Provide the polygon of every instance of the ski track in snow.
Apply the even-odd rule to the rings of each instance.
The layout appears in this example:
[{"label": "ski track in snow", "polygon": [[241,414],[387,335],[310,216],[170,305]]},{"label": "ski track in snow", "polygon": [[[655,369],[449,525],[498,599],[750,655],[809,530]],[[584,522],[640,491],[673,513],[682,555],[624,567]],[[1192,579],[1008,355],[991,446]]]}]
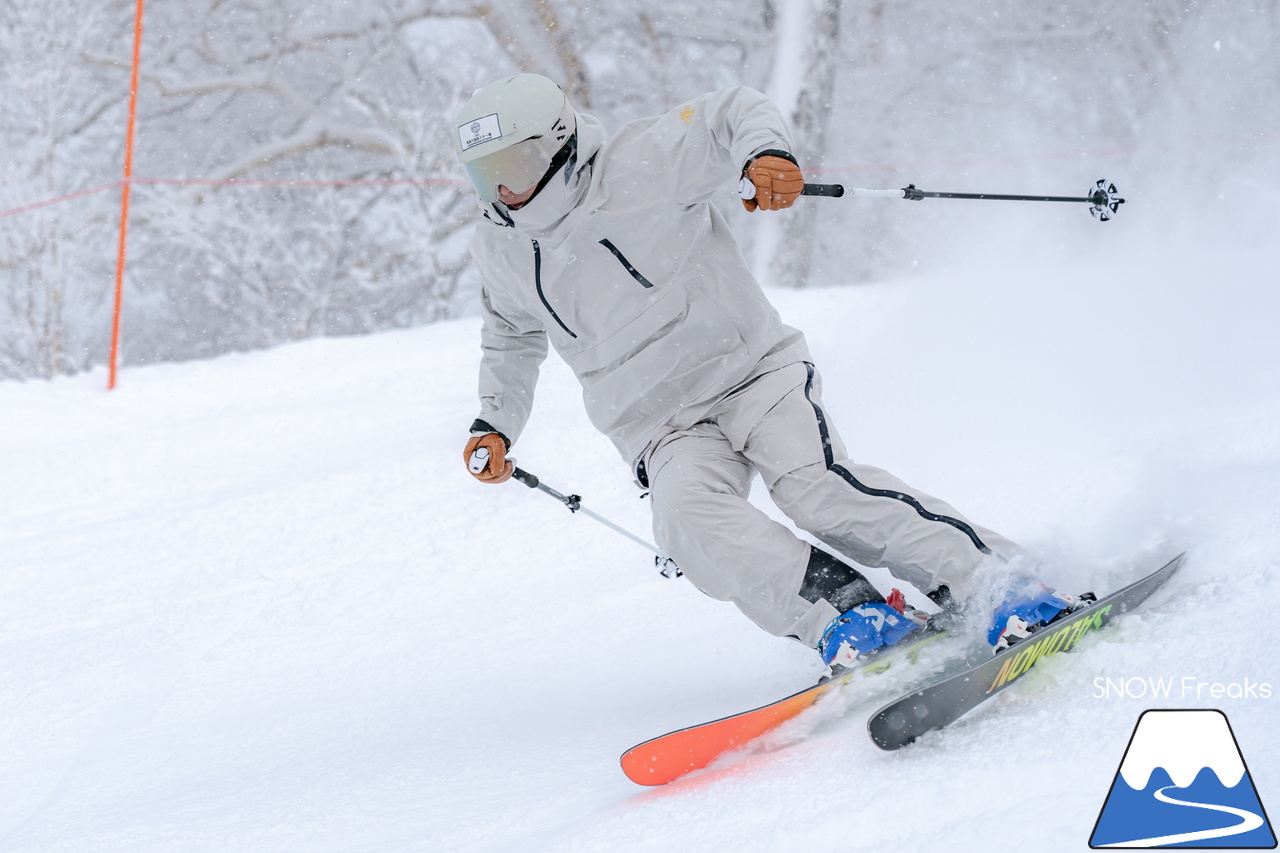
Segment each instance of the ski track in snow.
[{"label": "ski track in snow", "polygon": [[[1095,677],[1152,676],[1280,683],[1273,652],[1280,539],[1280,291],[1274,286],[1280,253],[1207,200],[1204,221],[1163,221],[1168,206],[1132,204],[1106,227],[1040,210],[1003,214],[966,262],[907,281],[771,294],[786,320],[807,331],[834,421],[856,457],[882,466],[1046,555],[1048,580],[1106,591],[1131,576],[1131,562],[1186,547],[1188,566],[1138,614],[1038,668],[987,708],[899,753],[882,753],[866,738],[862,711],[802,722],[775,741],[659,790],[634,787],[616,767],[621,751],[659,733],[755,706],[803,687],[820,669],[813,652],[760,632],[728,606],[658,576],[644,551],[529,489],[476,485],[460,465],[461,444],[473,415],[479,321],[470,319],[359,339],[321,340],[207,361],[125,369],[118,392],[106,393],[104,373],[0,386],[0,846],[4,851],[853,850],[890,842],[895,850],[982,849],[1035,837],[1083,850],[1144,700],[1093,698]],[[648,536],[647,511],[609,444],[586,424],[574,380],[552,356],[544,373],[533,421],[515,451],[521,465],[616,522]],[[1229,716],[1264,802],[1280,795],[1280,747],[1272,700],[1174,698],[1157,707],[1221,707]],[[1277,219],[1260,201],[1249,222]]]}]

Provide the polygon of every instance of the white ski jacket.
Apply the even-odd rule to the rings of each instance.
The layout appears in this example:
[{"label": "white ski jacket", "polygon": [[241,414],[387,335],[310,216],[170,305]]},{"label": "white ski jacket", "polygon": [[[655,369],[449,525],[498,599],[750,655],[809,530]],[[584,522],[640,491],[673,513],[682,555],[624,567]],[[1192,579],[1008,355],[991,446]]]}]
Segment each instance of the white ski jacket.
[{"label": "white ski jacket", "polygon": [[783,324],[752,275],[722,215],[710,201],[715,192],[738,179],[745,162],[762,150],[791,148],[783,116],[760,92],[742,87],[707,94],[663,115],[629,123],[606,142],[601,125],[591,116],[577,113],[578,155],[525,206],[513,212],[500,204],[488,205],[469,247],[482,277],[483,328],[479,419],[515,443],[529,418],[539,368],[550,342],[580,380],[588,418],[611,440],[634,472],[652,443],[668,432],[692,426],[730,392],[781,366],[809,359],[802,333]]}]

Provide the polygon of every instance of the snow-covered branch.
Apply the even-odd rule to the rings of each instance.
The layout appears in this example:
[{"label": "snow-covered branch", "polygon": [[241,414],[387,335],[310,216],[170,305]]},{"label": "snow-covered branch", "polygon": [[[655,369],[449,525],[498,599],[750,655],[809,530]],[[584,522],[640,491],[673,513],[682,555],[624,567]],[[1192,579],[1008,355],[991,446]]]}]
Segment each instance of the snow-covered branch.
[{"label": "snow-covered branch", "polygon": [[[467,310],[477,285],[464,251],[476,210],[455,160],[447,120],[472,90],[504,74],[524,69],[549,75],[612,130],[712,89],[741,84],[772,90],[794,125],[797,153],[822,181],[880,164],[884,180],[965,179],[970,167],[917,174],[915,164],[972,163],[1003,158],[1003,179],[1038,151],[1135,145],[1162,120],[1165,139],[1274,114],[1274,87],[1250,86],[1223,98],[1207,96],[1206,79],[1271,80],[1279,74],[1280,7],[1272,0],[1217,4],[990,0],[976,5],[907,0],[655,0],[642,4],[610,0],[187,0],[146,6],[135,174],[146,177],[238,181],[235,186],[135,186],[126,283],[126,360],[132,363],[268,345],[305,335],[348,333],[422,322]],[[0,0],[0,155],[8,180],[0,185],[0,211],[119,180],[131,58],[133,2],[125,0]],[[52,375],[103,363],[120,194],[104,192],[0,220],[0,377]],[[805,203],[789,217],[745,216],[726,187],[724,209],[753,246],[787,245],[771,277],[774,281],[857,280],[893,274],[932,236],[927,215],[900,217],[887,206]],[[289,185],[317,180],[346,186]]]}]

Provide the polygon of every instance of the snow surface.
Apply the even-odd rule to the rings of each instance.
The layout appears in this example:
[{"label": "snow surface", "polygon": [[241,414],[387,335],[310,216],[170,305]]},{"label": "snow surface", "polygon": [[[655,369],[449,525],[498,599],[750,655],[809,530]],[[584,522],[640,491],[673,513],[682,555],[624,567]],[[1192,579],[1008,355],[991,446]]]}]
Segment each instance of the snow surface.
[{"label": "snow surface", "polygon": [[[762,633],[728,606],[657,574],[643,550],[517,483],[487,488],[466,475],[459,451],[475,409],[476,319],[357,339],[311,341],[263,352],[124,370],[118,391],[106,394],[104,373],[0,387],[0,848],[6,851],[865,850],[1083,849],[1140,712],[1150,707],[1221,707],[1228,715],[1264,803],[1280,809],[1276,598],[1280,585],[1280,351],[1274,197],[1235,219],[1227,214],[1266,189],[1241,185],[1179,221],[1177,199],[1131,201],[1118,221],[1098,226],[1079,207],[955,208],[969,239],[912,280],[771,294],[786,319],[807,331],[837,426],[857,457],[883,466],[1045,555],[1049,581],[1105,591],[1179,548],[1191,551],[1187,566],[1139,613],[1044,664],[973,716],[898,753],[879,752],[863,730],[870,699],[845,697],[846,714],[810,714],[757,749],[662,789],[640,789],[621,776],[616,756],[645,738],[766,702],[809,683],[820,669],[814,652]],[[629,529],[648,534],[647,511],[609,444],[586,424],[572,376],[552,357],[544,374],[533,422],[515,452],[521,465]],[[1159,677],[1211,684],[1270,683],[1272,698],[1192,695],[1099,698],[1095,680]]]}]

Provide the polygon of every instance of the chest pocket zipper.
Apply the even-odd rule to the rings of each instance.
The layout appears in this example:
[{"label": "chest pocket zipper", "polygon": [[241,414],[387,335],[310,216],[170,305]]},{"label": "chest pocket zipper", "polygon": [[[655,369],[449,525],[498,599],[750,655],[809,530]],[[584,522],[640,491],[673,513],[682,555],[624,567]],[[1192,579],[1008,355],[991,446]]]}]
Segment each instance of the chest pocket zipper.
[{"label": "chest pocket zipper", "polygon": [[654,285],[643,276],[627,259],[611,241],[606,238],[600,240],[599,243],[609,250],[619,261],[633,278],[645,288],[652,288]]},{"label": "chest pocket zipper", "polygon": [[549,303],[543,291],[541,280],[541,254],[540,247],[537,241],[532,241],[534,250],[535,272],[535,286],[539,297],[545,307],[552,317],[567,334],[576,339],[577,335],[567,327]]}]

